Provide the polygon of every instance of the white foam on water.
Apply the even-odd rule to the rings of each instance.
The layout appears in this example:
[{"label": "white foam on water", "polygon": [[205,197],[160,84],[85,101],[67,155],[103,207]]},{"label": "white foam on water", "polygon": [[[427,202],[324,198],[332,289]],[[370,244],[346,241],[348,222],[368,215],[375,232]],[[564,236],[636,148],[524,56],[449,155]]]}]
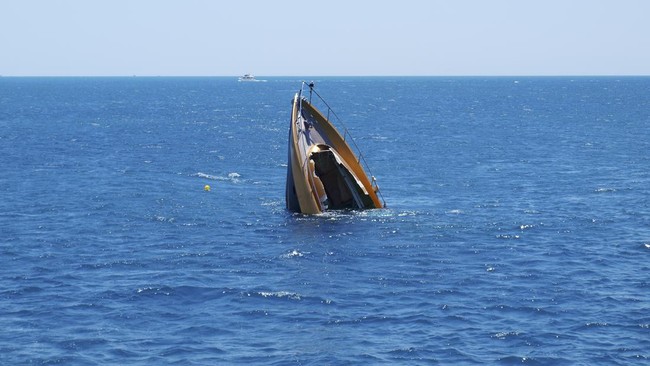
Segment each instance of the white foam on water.
[{"label": "white foam on water", "polygon": [[192,175],[193,176],[201,178],[213,180],[218,181],[230,181],[234,183],[238,183],[240,180],[241,175],[239,173],[233,172],[230,173],[226,176],[221,176],[209,174],[201,172],[199,172]]}]

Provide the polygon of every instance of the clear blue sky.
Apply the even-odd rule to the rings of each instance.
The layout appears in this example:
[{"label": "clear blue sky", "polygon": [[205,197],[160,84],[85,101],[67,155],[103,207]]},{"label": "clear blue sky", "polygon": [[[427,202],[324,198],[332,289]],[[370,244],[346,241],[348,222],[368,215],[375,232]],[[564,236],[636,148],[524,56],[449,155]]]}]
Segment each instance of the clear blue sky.
[{"label": "clear blue sky", "polygon": [[0,76],[129,75],[239,75],[246,73],[268,76],[385,75],[650,75],[650,0],[270,0],[39,0],[0,0]]}]

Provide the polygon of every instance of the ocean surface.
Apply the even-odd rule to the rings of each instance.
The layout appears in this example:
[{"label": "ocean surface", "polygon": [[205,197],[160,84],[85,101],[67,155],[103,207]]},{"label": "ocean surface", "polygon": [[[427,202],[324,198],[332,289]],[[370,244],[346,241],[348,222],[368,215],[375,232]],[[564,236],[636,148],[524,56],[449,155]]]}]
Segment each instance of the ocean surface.
[{"label": "ocean surface", "polygon": [[236,78],[0,78],[0,365],[220,365],[224,364],[295,365],[650,365],[650,77],[602,77],[314,78],[316,88],[348,128],[377,179],[388,208],[368,211],[345,211],[309,216],[287,212],[284,197],[291,98],[301,87],[301,78],[270,78],[265,82],[238,82]]}]

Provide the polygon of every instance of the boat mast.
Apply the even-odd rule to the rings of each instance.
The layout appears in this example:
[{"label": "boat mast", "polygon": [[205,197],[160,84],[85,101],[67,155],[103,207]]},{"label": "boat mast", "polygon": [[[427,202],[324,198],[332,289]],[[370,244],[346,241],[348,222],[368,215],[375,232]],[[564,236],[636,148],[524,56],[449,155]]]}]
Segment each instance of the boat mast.
[{"label": "boat mast", "polygon": [[310,89],[309,90],[309,103],[311,104],[312,99],[312,95],[313,89],[315,85],[313,81],[311,81],[308,85]]}]

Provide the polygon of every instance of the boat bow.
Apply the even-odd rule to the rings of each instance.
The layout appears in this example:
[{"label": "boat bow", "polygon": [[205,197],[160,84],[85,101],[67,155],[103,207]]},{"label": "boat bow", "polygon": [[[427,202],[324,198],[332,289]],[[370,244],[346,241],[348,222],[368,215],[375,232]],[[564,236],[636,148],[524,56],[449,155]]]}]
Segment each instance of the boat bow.
[{"label": "boat bow", "polygon": [[[288,164],[286,190],[286,205],[289,210],[309,214],[316,214],[327,210],[380,208],[384,206],[378,195],[379,191],[375,181],[369,179],[359,159],[354,153],[346,141],[330,121],[309,101],[303,97],[302,90],[293,97],[291,123],[289,131]],[[310,97],[313,90],[313,84],[310,84]]]}]

